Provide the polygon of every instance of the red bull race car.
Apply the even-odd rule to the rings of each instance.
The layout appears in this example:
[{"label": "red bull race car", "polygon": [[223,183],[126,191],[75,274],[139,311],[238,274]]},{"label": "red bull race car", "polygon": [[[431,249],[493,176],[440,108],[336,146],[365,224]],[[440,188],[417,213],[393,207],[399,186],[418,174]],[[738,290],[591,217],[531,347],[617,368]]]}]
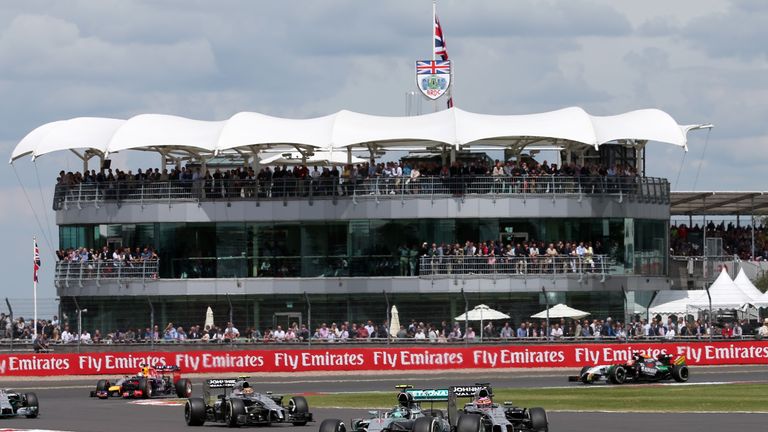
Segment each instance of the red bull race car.
[{"label": "red bull race car", "polygon": [[142,365],[141,371],[133,377],[126,376],[115,380],[98,380],[95,391],[91,391],[90,396],[105,399],[110,397],[135,398],[148,398],[174,395],[180,398],[189,398],[192,393],[192,385],[190,379],[182,378],[179,366],[172,365],[158,365],[154,366]]}]

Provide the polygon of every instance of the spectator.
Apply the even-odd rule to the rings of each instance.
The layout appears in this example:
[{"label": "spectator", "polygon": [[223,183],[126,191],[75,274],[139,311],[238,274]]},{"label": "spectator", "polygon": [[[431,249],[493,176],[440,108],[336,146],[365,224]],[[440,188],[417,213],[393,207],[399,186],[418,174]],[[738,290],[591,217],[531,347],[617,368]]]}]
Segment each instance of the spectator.
[{"label": "spectator", "polygon": [[757,334],[759,339],[763,339],[768,338],[768,318],[765,318],[764,321],[763,326],[760,327]]},{"label": "spectator", "polygon": [[472,327],[468,327],[466,335],[466,340],[471,341],[469,342],[474,342],[476,338],[476,335],[474,330]]},{"label": "spectator", "polygon": [[178,338],[177,330],[175,328],[172,322],[169,322],[164,331],[164,340],[167,342],[172,342],[177,340]]},{"label": "spectator", "polygon": [[[232,322],[227,322],[227,326],[223,334],[223,340],[226,341],[234,341],[234,339],[239,338],[240,334],[237,328],[235,327],[234,326]],[[283,335],[284,337],[284,332]]]},{"label": "spectator", "polygon": [[725,324],[722,329],[721,332],[722,337],[727,339],[733,337],[733,330],[730,324],[731,323],[725,323]]},{"label": "spectator", "polygon": [[37,337],[33,343],[33,349],[35,353],[45,353],[49,351],[49,347],[45,333],[39,333]]}]

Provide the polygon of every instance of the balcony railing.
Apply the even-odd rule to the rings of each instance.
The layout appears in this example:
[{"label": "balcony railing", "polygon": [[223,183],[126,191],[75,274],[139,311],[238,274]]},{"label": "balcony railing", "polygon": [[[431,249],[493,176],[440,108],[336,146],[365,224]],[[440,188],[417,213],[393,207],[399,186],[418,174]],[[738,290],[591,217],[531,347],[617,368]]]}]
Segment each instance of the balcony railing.
[{"label": "balcony railing", "polygon": [[604,277],[609,273],[616,272],[615,263],[605,255],[596,255],[591,257],[583,256],[568,257],[564,256],[513,257],[499,256],[445,256],[421,257],[419,272],[420,277],[439,278],[451,277],[492,278],[503,277],[507,278],[514,277],[522,278],[538,276],[566,276],[570,274],[576,274],[580,277],[587,273],[596,274]]},{"label": "balcony railing", "polygon": [[56,261],[55,278],[55,283],[57,287],[62,285],[68,287],[73,283],[82,286],[84,281],[95,282],[97,286],[101,281],[118,282],[129,281],[134,282],[138,281],[145,282],[157,280],[159,273],[159,260],[154,259],[135,262],[108,260],[80,261]]},{"label": "balcony railing", "polygon": [[242,179],[224,180],[195,180],[100,182],[56,186],[53,204],[54,210],[65,210],[73,206],[81,208],[85,205],[98,206],[105,203],[138,203],[224,201],[274,201],[327,199],[376,200],[393,199],[434,198],[455,196],[516,197],[553,197],[614,196],[620,200],[624,199],[657,203],[669,203],[670,187],[666,179],[646,177],[596,177],[588,176],[570,177],[547,175],[543,176],[517,176],[505,177],[483,176],[450,177],[422,176],[417,179],[390,177],[380,177],[352,180],[344,178],[326,177],[314,179],[278,178],[267,181]]}]

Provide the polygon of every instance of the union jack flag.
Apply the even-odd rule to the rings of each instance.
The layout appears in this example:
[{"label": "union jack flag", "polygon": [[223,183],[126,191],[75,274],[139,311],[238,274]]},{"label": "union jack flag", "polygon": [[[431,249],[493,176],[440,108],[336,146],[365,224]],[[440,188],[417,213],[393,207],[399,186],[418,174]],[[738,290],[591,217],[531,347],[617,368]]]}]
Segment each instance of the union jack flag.
[{"label": "union jack flag", "polygon": [[444,74],[450,74],[450,61],[439,60],[435,61],[430,61],[417,61],[416,70],[417,68],[417,74],[421,75]]},{"label": "union jack flag", "polygon": [[448,55],[444,38],[441,26],[439,20],[437,16],[435,16],[434,31],[434,54],[441,57],[442,60],[448,60]]},{"label": "union jack flag", "polygon": [[[440,57],[443,61],[447,61],[449,59],[448,55],[445,41],[440,23],[437,15],[435,15],[434,32],[434,54]],[[451,109],[454,105],[452,96],[452,94],[447,101],[447,107]]]},{"label": "union jack flag", "polygon": [[38,245],[36,240],[34,240],[34,273],[33,278],[34,282],[38,282],[38,270],[39,270],[41,266],[41,262]]}]

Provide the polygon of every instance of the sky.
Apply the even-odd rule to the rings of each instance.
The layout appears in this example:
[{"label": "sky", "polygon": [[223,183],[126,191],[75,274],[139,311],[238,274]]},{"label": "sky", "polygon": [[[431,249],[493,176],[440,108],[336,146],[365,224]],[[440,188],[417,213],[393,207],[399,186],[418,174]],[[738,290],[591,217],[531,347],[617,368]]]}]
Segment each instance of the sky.
[{"label": "sky", "polygon": [[[323,115],[345,109],[378,115],[405,115],[407,93],[414,90],[414,61],[431,57],[433,3],[429,0],[215,1],[26,0],[0,2],[0,153],[9,156],[17,143],[30,131],[47,122],[82,116],[126,118],[143,113],[164,113],[206,120],[221,120],[243,110],[299,119]],[[651,0],[641,1],[591,0],[440,0],[437,7],[450,57],[454,64],[453,94],[456,106],[469,111],[493,114],[528,114],[579,105],[592,115],[610,115],[643,108],[659,108],[671,114],[680,124],[714,123],[715,129],[689,134],[689,151],[656,142],[648,146],[647,175],[668,178],[674,190],[767,190],[765,169],[768,141],[768,2],[761,0]],[[0,284],[0,298],[27,299],[32,298],[32,236],[38,236],[43,260],[38,296],[50,302],[56,295],[53,279],[54,248],[59,243],[51,201],[56,175],[60,170],[79,170],[82,165],[75,156],[62,152],[0,166],[0,235],[5,240],[0,262],[4,283]],[[113,154],[113,166],[133,169],[148,166],[135,154]]]}]

